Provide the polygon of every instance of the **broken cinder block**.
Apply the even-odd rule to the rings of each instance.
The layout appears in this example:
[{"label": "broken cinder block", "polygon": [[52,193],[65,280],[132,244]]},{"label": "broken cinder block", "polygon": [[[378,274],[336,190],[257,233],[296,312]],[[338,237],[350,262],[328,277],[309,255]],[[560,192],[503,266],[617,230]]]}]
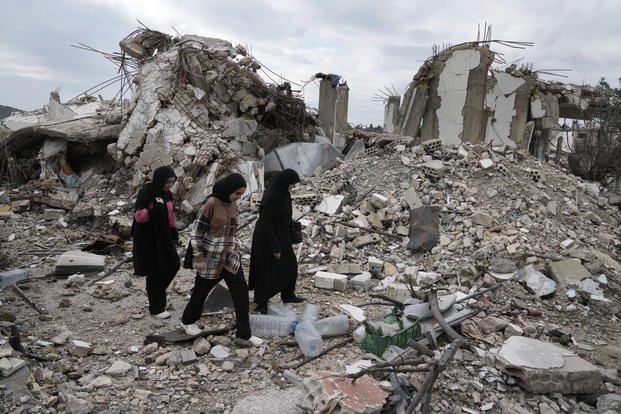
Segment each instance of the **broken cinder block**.
[{"label": "broken cinder block", "polygon": [[348,284],[348,279],[346,275],[321,271],[320,271],[315,274],[314,279],[314,286],[319,288],[342,291],[346,291]]}]

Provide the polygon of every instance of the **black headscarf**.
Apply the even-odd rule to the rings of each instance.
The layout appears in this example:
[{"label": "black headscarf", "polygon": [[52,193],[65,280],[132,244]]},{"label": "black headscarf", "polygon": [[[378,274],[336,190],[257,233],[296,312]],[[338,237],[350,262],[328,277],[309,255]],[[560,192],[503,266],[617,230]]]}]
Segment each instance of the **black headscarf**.
[{"label": "black headscarf", "polygon": [[230,195],[236,191],[247,186],[246,182],[244,178],[241,174],[237,173],[233,173],[217,181],[214,185],[212,191],[212,195],[222,201],[227,203],[231,203]]},{"label": "black headscarf", "polygon": [[164,185],[167,180],[173,176],[176,180],[176,175],[173,169],[169,166],[161,166],[156,169],[153,174],[153,178],[151,184],[153,192],[153,199],[158,196],[164,200],[170,200],[173,198],[172,193],[168,190],[164,192]]},{"label": "black headscarf", "polygon": [[289,190],[289,186],[296,183],[300,181],[299,175],[295,170],[291,169],[285,169],[276,175],[269,183],[267,187],[263,196],[264,200],[272,198],[280,198],[290,196]]}]

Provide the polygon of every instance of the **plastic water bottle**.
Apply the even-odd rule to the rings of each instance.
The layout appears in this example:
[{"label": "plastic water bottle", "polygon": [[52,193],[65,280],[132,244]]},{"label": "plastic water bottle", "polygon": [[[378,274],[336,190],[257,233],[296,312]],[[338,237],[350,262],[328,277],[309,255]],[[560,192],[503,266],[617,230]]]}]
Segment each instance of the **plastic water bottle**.
[{"label": "plastic water bottle", "polygon": [[301,311],[299,321],[302,321],[306,320],[313,321],[317,320],[319,314],[319,310],[318,306],[315,305],[310,303],[305,303]]},{"label": "plastic water bottle", "polygon": [[347,332],[349,325],[349,320],[347,316],[343,314],[339,315],[333,316],[321,319],[315,322],[314,325],[319,334],[323,336],[326,335],[334,335],[341,334]]},{"label": "plastic water bottle", "polygon": [[317,356],[322,351],[323,345],[323,341],[321,336],[315,328],[312,321],[306,320],[302,320],[296,325],[295,332],[295,339],[299,346],[301,351],[305,356],[310,357]]},{"label": "plastic water bottle", "polygon": [[355,342],[359,344],[361,344],[364,340],[366,336],[366,329],[364,325],[360,325],[357,329],[355,329],[352,335]]},{"label": "plastic water bottle", "polygon": [[295,326],[295,322],[293,318],[272,315],[252,314],[249,319],[251,331],[254,335],[261,336],[286,336],[293,332]]},{"label": "plastic water bottle", "polygon": [[268,315],[271,315],[285,317],[295,320],[296,318],[296,313],[294,310],[290,309],[284,305],[278,304],[270,304],[268,308]]}]

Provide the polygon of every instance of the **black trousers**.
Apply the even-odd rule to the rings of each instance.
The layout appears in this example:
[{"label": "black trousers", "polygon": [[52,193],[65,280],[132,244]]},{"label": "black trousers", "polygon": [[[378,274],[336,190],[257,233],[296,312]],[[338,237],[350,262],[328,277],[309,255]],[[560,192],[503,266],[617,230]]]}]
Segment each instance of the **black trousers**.
[{"label": "black trousers", "polygon": [[186,325],[194,323],[201,317],[204,304],[209,293],[223,278],[231,295],[235,310],[236,318],[236,337],[248,340],[251,336],[251,332],[249,322],[249,303],[248,286],[245,279],[242,267],[240,266],[238,273],[234,274],[225,269],[222,270],[218,279],[207,279],[197,275],[195,278],[195,284],[189,301],[182,315],[182,323]]},{"label": "black trousers", "polygon": [[166,290],[174,278],[178,270],[178,268],[173,271],[152,275],[146,275],[146,291],[149,303],[149,311],[151,315],[156,315],[166,310]]}]

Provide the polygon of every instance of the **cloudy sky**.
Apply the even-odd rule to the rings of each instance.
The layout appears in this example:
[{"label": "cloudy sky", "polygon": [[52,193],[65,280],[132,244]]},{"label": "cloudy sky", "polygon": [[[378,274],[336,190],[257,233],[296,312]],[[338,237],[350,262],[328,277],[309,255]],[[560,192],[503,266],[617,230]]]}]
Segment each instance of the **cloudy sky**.
[{"label": "cloudy sky", "polygon": [[[621,0],[501,0],[491,1],[368,0],[332,1],[272,0],[58,0],[54,1],[2,0],[0,30],[0,104],[30,110],[46,105],[50,90],[58,89],[63,102],[116,74],[115,67],[99,55],[70,47],[80,42],[106,52],[118,51],[118,41],[137,27],[139,20],[150,28],[174,34],[173,26],[179,33],[217,37],[245,45],[260,62],[285,78],[301,84],[316,72],[335,73],[344,77],[350,88],[349,118],[352,123],[381,123],[383,119],[383,104],[373,101],[373,95],[388,85],[393,85],[401,94],[422,62],[432,54],[432,44],[455,44],[476,39],[478,25],[492,24],[492,39],[534,42],[534,47],[519,51],[495,45],[508,62],[522,58],[521,62],[533,64],[534,69],[572,69],[562,73],[569,78],[541,76],[545,79],[594,84],[603,76],[615,87],[621,74]],[[318,86],[312,82],[303,89],[307,104],[316,108]],[[102,92],[105,98],[113,97],[117,90],[111,88]]]}]

